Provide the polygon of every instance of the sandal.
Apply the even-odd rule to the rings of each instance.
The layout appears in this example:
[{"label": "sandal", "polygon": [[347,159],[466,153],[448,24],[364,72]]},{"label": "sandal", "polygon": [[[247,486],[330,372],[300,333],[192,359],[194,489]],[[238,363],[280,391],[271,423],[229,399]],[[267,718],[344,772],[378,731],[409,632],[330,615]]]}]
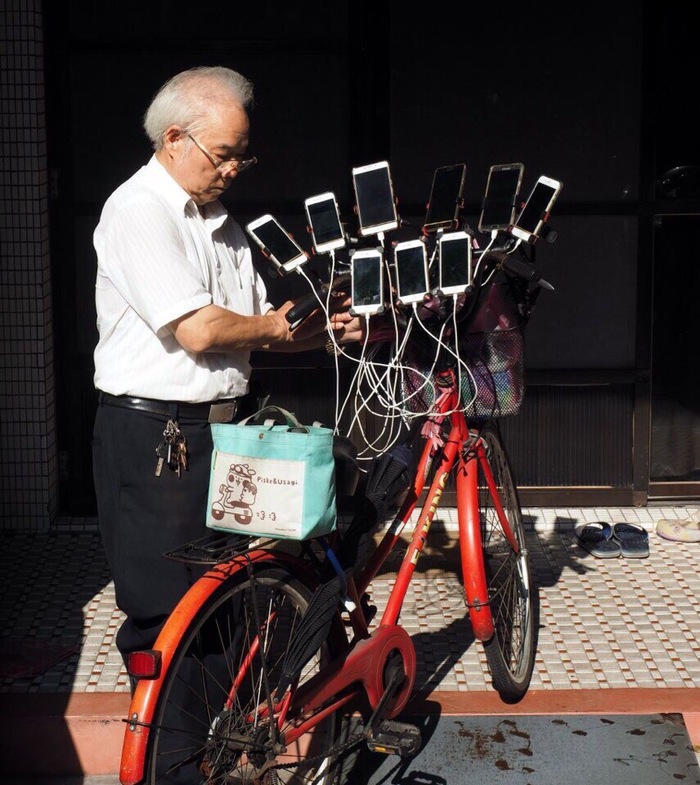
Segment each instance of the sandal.
[{"label": "sandal", "polygon": [[620,544],[621,555],[630,558],[645,558],[649,556],[649,539],[647,531],[641,525],[625,522],[621,522],[613,525],[613,532],[612,536],[613,540]]},{"label": "sandal", "polygon": [[619,557],[621,553],[620,545],[612,540],[612,528],[609,523],[601,522],[591,522],[593,523],[580,524],[575,527],[575,539],[578,544],[597,558],[612,558]]},{"label": "sandal", "polygon": [[661,519],[657,522],[656,529],[656,533],[662,538],[673,541],[693,543],[700,542],[700,522],[695,520],[688,519],[684,520],[677,520]]}]

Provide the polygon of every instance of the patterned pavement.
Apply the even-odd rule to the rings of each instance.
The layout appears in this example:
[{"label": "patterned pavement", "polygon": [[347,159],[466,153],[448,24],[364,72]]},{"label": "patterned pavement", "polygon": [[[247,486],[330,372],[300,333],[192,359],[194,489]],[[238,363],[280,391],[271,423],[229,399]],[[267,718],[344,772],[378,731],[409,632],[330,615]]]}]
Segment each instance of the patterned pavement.
[{"label": "patterned pavement", "polygon": [[[531,691],[598,690],[617,688],[700,688],[700,545],[666,541],[653,531],[658,518],[686,518],[698,508],[680,505],[639,508],[530,508],[523,510],[541,608],[539,644]],[[128,680],[113,642],[121,618],[93,519],[65,521],[49,534],[3,533],[0,554],[2,637],[0,641],[0,693],[129,693]],[[465,692],[491,690],[485,656],[471,634],[458,577],[455,509],[439,510],[430,533],[429,548],[420,560],[402,612],[402,622],[413,638],[418,658],[417,686],[423,691]],[[649,533],[651,555],[645,559],[596,559],[579,547],[573,540],[573,527],[582,521],[629,521],[641,524]],[[372,602],[381,608],[390,590],[400,554],[395,555],[372,585]],[[23,674],[21,652],[26,653]]]}]

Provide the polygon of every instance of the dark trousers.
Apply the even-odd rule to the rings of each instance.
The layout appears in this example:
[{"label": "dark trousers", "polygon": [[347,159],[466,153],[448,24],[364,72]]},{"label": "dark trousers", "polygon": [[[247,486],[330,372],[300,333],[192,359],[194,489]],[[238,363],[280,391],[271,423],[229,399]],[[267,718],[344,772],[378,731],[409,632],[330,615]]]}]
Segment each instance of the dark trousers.
[{"label": "dark trousers", "polygon": [[124,659],[132,651],[151,648],[166,619],[193,580],[204,572],[204,568],[193,569],[163,557],[163,553],[207,534],[205,519],[212,448],[210,427],[207,421],[178,418],[180,429],[186,438],[189,452],[189,469],[179,476],[165,465],[159,478],[155,476],[156,457],[155,449],[160,442],[167,420],[159,415],[101,404],[97,411],[93,436],[93,467],[100,532],[115,587],[117,607],[127,616],[116,637],[117,646]]}]

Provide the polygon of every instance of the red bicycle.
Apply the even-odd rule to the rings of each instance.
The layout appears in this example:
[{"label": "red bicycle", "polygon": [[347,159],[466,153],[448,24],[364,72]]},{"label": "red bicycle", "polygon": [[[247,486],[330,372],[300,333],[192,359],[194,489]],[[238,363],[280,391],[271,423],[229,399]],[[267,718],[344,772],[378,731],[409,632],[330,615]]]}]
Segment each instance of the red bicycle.
[{"label": "red bicycle", "polygon": [[[169,618],[152,651],[132,654],[128,670],[138,678],[127,721],[120,772],[122,785],[170,783],[339,783],[345,781],[359,743],[375,751],[410,756],[422,745],[418,728],[397,719],[413,694],[417,656],[410,636],[399,623],[403,602],[448,481],[456,488],[459,541],[465,605],[474,634],[484,647],[494,687],[506,702],[519,701],[528,689],[535,661],[538,596],[532,580],[518,494],[499,430],[499,374],[512,375],[519,362],[506,343],[522,341],[523,312],[528,311],[529,284],[508,272],[507,254],[492,254],[483,260],[484,294],[515,283],[519,296],[510,300],[520,325],[487,333],[472,330],[475,319],[465,320],[464,342],[479,341],[479,349],[471,355],[476,372],[464,379],[447,353],[433,369],[435,394],[427,413],[415,419],[405,440],[381,460],[381,469],[356,496],[351,525],[327,538],[288,545],[217,533],[168,555],[172,558],[211,565],[206,574],[195,582]],[[373,579],[395,547],[421,499],[420,510],[388,601],[379,614],[368,602]],[[464,400],[489,377],[485,408],[464,406]],[[376,521],[395,508],[397,512],[377,546],[371,532]],[[369,541],[374,550],[362,566],[357,567],[358,550]]]}]

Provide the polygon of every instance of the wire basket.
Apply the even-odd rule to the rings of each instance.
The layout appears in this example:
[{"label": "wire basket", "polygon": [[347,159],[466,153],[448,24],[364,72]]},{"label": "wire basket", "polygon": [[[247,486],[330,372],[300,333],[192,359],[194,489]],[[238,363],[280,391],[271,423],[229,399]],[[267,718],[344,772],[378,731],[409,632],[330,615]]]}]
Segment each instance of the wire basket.
[{"label": "wire basket", "polygon": [[[460,380],[461,404],[467,416],[474,419],[511,416],[518,414],[524,395],[524,319],[518,304],[522,294],[508,282],[500,281],[490,284],[476,301],[468,317],[458,327],[457,353],[459,362],[454,358],[455,372]],[[421,413],[430,411],[435,401],[436,387],[433,379],[435,358],[428,348],[414,343],[405,352],[403,360],[404,370],[402,380],[403,406],[408,412]]]},{"label": "wire basket", "polygon": [[[516,415],[520,409],[524,394],[524,343],[521,328],[515,327],[509,329],[467,334],[460,341],[460,359],[464,365],[460,372],[461,403],[468,417],[476,419],[486,419]],[[409,412],[418,413],[429,411],[435,401],[435,385],[429,377],[431,365],[418,362],[416,356],[405,356],[402,389],[405,407]]]}]

